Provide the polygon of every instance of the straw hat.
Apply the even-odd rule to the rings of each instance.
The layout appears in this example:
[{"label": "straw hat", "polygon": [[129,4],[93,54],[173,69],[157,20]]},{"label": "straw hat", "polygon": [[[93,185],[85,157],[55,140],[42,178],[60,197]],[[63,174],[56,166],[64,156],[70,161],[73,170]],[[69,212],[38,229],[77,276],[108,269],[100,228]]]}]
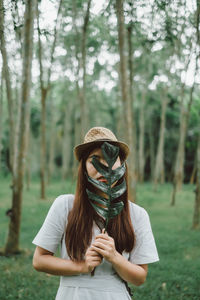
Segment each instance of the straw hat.
[{"label": "straw hat", "polygon": [[94,145],[96,144],[97,147],[101,145],[103,141],[104,142],[110,142],[114,145],[119,146],[120,150],[123,159],[124,161],[127,157],[129,153],[129,148],[127,144],[123,142],[117,140],[116,136],[112,133],[112,131],[106,128],[102,127],[92,127],[87,133],[84,138],[84,142],[81,144],[77,145],[74,149],[74,153],[76,158],[80,161],[84,153],[88,150]]}]

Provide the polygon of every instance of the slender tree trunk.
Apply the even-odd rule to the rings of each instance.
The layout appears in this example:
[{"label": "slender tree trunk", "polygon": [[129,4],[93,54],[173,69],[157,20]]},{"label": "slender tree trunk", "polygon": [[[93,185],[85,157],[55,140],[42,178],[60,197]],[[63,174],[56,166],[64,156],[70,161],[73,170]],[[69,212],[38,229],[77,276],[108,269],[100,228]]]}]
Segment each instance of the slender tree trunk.
[{"label": "slender tree trunk", "polygon": [[3,0],[0,0],[0,42],[1,52],[3,60],[4,71],[4,75],[6,86],[7,97],[8,103],[9,125],[9,153],[10,157],[9,162],[11,170],[12,174],[13,173],[14,163],[14,127],[15,129],[14,122],[13,103],[13,99],[11,83],[11,78],[8,63],[8,58],[6,48],[6,44],[4,32],[4,5]]},{"label": "slender tree trunk", "polygon": [[134,173],[135,167],[135,159],[133,156],[133,147],[136,147],[133,143],[133,131],[132,105],[130,97],[128,92],[127,75],[127,65],[125,51],[125,38],[124,17],[123,0],[116,0],[117,21],[118,23],[118,42],[120,58],[120,76],[121,90],[122,100],[124,111],[125,126],[126,134],[126,139],[128,143],[130,148],[129,163],[129,175],[130,199],[134,202],[136,199],[136,174]]},{"label": "slender tree trunk", "polygon": [[70,102],[66,105],[65,116],[63,132],[63,136],[62,153],[62,163],[63,161],[62,168],[62,179],[65,180],[70,173],[70,168],[71,150],[69,149],[72,149],[71,130],[72,130],[71,126],[71,121],[70,117],[72,110],[72,103]]},{"label": "slender tree trunk", "polygon": [[3,127],[3,99],[4,89],[2,88],[4,88],[3,84],[4,86],[4,82],[3,78],[4,79],[3,71],[3,67],[2,65],[1,75],[1,79],[0,96],[0,172],[1,170],[1,157],[2,147],[2,143]]},{"label": "slender tree trunk", "polygon": [[[86,89],[86,45],[87,33],[89,22],[90,12],[91,0],[88,0],[87,5],[87,9],[84,17],[84,21],[81,34],[81,42],[79,42],[79,39],[80,35],[78,31],[76,23],[77,15],[77,11],[76,0],[74,0],[73,3],[73,24],[75,35],[75,54],[77,62],[78,67],[77,65],[76,78],[76,84],[77,94],[79,102],[80,112],[80,137],[79,142],[83,139],[85,134],[88,127],[88,109],[87,109],[85,93]],[[75,121],[78,121],[77,117]],[[79,53],[81,54],[79,58]],[[78,127],[78,123],[77,126],[75,127]]]},{"label": "slender tree trunk", "polygon": [[[193,219],[193,223],[192,228],[195,229],[199,228],[200,224],[200,133],[199,133],[198,138],[197,152],[196,161],[195,165],[196,165],[197,178],[196,183],[196,189],[195,194],[196,192]],[[199,0],[196,0],[197,7],[196,22],[196,29],[197,39],[197,43],[200,47],[200,33],[199,29],[200,17],[200,4]],[[198,53],[197,57],[199,60],[200,53]],[[200,132],[200,125],[199,127],[199,132]],[[199,115],[200,117],[200,114]]]},{"label": "slender tree trunk", "polygon": [[144,180],[144,168],[145,164],[144,151],[144,143],[145,125],[144,110],[145,98],[145,94],[143,91],[141,98],[140,110],[139,117],[139,158],[138,156],[139,160],[139,175],[138,177],[140,182],[143,182]]},{"label": "slender tree trunk", "polygon": [[161,114],[161,120],[160,129],[158,146],[156,160],[154,176],[154,187],[156,188],[158,182],[163,184],[165,180],[164,175],[164,140],[165,128],[166,112],[168,100],[167,96],[167,92],[165,91],[163,96]]},{"label": "slender tree trunk", "polygon": [[17,160],[19,148],[19,144],[20,128],[21,110],[21,102],[22,100],[20,96],[20,85],[19,87],[18,82],[16,82],[16,84],[15,107],[14,111],[16,112],[15,123],[15,130],[14,147],[14,165],[13,170],[15,175],[17,164]]},{"label": "slender tree trunk", "polygon": [[[136,126],[135,120],[134,103],[135,102],[134,95],[134,84],[133,80],[134,76],[133,61],[133,56],[132,37],[133,23],[132,20],[129,24],[127,32],[128,32],[128,56],[129,76],[129,80],[130,86],[129,84],[130,96],[130,104],[132,108],[132,112],[131,110],[132,116],[132,125],[133,141],[133,145],[132,154],[134,159],[133,166],[133,173],[134,173],[137,179],[138,175],[138,166],[136,162],[137,162],[137,149],[136,145],[137,145]],[[132,11],[131,11],[132,13],[134,12]]]},{"label": "slender tree trunk", "polygon": [[184,106],[183,101],[181,107],[180,127],[180,131],[178,148],[176,158],[175,168],[174,173],[173,186],[173,190],[171,200],[171,205],[174,206],[175,204],[176,196],[176,192],[181,189],[183,178],[183,171],[185,155],[185,141],[187,128],[186,127],[186,115],[187,113]]},{"label": "slender tree trunk", "polygon": [[196,174],[197,170],[197,154],[195,157],[194,164],[191,176],[190,180],[190,184],[194,184]]},{"label": "slender tree trunk", "polygon": [[[184,176],[184,171],[185,151],[185,142],[188,126],[189,116],[193,99],[193,93],[195,84],[195,80],[190,90],[190,97],[189,102],[187,106],[187,108],[186,109],[183,102],[183,98],[182,96],[181,107],[180,128],[179,142],[176,159],[174,175],[173,184],[173,190],[171,200],[171,205],[174,206],[175,204],[176,194],[177,190],[180,190],[181,188]],[[196,77],[197,69],[198,63],[197,65],[198,60],[198,56],[196,56],[196,65],[194,78]]]},{"label": "slender tree trunk", "polygon": [[[74,141],[75,145],[79,144],[83,139],[86,133],[88,125],[88,114],[85,95],[86,85],[86,40],[89,21],[90,12],[91,0],[88,0],[86,13],[84,17],[84,23],[80,34],[77,27],[76,23],[77,19],[77,4],[76,0],[74,0],[72,6],[73,14],[73,18],[72,23],[73,21],[74,36],[75,52],[75,56],[77,63],[77,67],[75,72],[76,82],[77,97],[74,110]],[[77,170],[77,162],[75,159],[73,162],[73,175]]]},{"label": "slender tree trunk", "polygon": [[22,196],[23,192],[23,181],[25,168],[26,154],[27,141],[29,125],[28,123],[29,119],[29,103],[31,80],[32,51],[33,47],[33,27],[35,11],[35,0],[27,0],[26,3],[25,13],[24,36],[23,66],[22,79],[22,91],[21,98],[22,96],[21,107],[20,132],[19,143],[19,153],[17,162],[16,175],[13,180],[12,208],[12,213],[10,219],[9,230],[5,250],[5,255],[11,254],[19,253],[20,222],[21,223]]},{"label": "slender tree trunk", "polygon": [[85,94],[86,88],[86,42],[88,26],[89,22],[90,12],[91,0],[88,0],[86,13],[84,18],[84,22],[82,30],[81,52],[81,58],[80,71],[80,75],[82,75],[82,78],[80,78],[81,83],[80,96],[80,100],[81,118],[81,136],[83,140],[83,138],[87,130],[88,126],[88,111],[87,107]]},{"label": "slender tree trunk", "polygon": [[152,123],[151,118],[148,125],[149,147],[150,151],[150,161],[151,177],[152,182],[153,180],[154,171],[155,161],[155,140],[154,136]]},{"label": "slender tree trunk", "polygon": [[40,154],[40,161],[41,159],[40,168],[40,175],[41,191],[40,189],[41,195],[41,199],[45,199],[46,197],[46,193],[45,189],[46,183],[46,176],[45,172],[46,168],[46,100],[49,89],[50,91],[51,84],[50,80],[51,76],[52,67],[54,60],[54,53],[56,44],[57,36],[57,29],[58,21],[62,5],[62,0],[60,0],[58,9],[56,22],[54,30],[54,38],[51,50],[50,65],[48,69],[48,75],[46,88],[45,86],[43,76],[42,54],[42,45],[40,35],[39,17],[39,13],[38,4],[37,7],[37,15],[38,31],[39,53],[40,75],[41,100],[41,133]]},{"label": "slender tree trunk", "polygon": [[42,95],[41,96],[41,129],[40,152],[40,170],[41,188],[41,199],[45,199],[46,197],[45,189],[46,183],[45,168],[46,170],[46,99],[47,89],[45,88],[44,87],[41,91]]},{"label": "slender tree trunk", "polygon": [[[80,64],[80,59],[79,55],[80,49],[80,35],[78,31],[76,23],[77,17],[77,1],[75,0],[72,3],[73,18],[72,19],[74,34],[75,54],[75,58],[77,63],[77,67],[75,71],[76,85],[77,96],[75,102],[75,106],[73,114],[74,116],[74,141],[75,145],[80,143],[83,137],[81,135],[84,133],[81,133],[81,122],[80,109],[79,107],[81,102],[80,97],[79,77]],[[74,160],[74,164],[73,168],[75,171],[76,167],[76,163]]]},{"label": "slender tree trunk", "polygon": [[51,122],[50,131],[50,138],[49,153],[48,170],[48,183],[50,182],[52,175],[54,172],[54,163],[55,151],[56,133],[56,119],[54,103],[51,103],[51,117],[50,124]]},{"label": "slender tree trunk", "polygon": [[[197,175],[195,197],[194,211],[193,216],[193,223],[192,228],[195,229],[199,228],[200,224],[200,133],[198,136],[197,154]],[[199,129],[200,131],[200,126]]]}]

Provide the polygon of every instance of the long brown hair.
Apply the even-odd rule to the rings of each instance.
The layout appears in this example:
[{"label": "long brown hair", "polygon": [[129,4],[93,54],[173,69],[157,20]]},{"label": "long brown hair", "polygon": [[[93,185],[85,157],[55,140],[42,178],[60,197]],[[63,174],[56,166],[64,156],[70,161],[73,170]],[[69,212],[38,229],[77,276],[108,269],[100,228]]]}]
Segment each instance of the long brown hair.
[{"label": "long brown hair", "polygon": [[[69,257],[73,260],[80,261],[84,259],[84,255],[92,240],[92,234],[93,222],[98,219],[103,222],[103,220],[95,211],[89,201],[88,196],[86,192],[86,187],[88,187],[87,179],[85,174],[86,170],[85,163],[86,165],[86,158],[82,158],[79,165],[78,173],[77,184],[74,202],[73,207],[68,216],[68,221],[65,238],[66,247]],[[124,202],[124,208],[120,214],[114,218],[110,220],[108,226],[107,231],[110,236],[114,238],[116,250],[121,254],[124,250],[130,252],[134,246],[135,237],[130,215],[128,201],[128,179],[127,181],[128,174],[127,165],[126,167],[126,172],[124,176],[127,184],[127,191],[122,195],[120,200]]]}]

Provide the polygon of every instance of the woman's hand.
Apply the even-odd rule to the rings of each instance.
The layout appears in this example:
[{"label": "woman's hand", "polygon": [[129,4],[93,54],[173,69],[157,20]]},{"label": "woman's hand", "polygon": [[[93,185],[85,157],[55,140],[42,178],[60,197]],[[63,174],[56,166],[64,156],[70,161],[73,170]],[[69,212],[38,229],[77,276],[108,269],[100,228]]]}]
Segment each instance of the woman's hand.
[{"label": "woman's hand", "polygon": [[85,256],[85,272],[88,273],[92,272],[94,269],[96,267],[101,264],[102,260],[102,256],[96,251],[91,247],[87,249]]},{"label": "woman's hand", "polygon": [[106,260],[112,263],[113,263],[118,253],[115,247],[115,243],[113,238],[111,237],[106,233],[105,234],[103,229],[102,233],[97,236],[96,235],[95,241],[92,245],[91,247],[98,253],[103,256]]},{"label": "woman's hand", "polygon": [[142,265],[138,265],[134,264],[129,261],[122,255],[116,250],[115,245],[114,239],[106,234],[103,230],[101,235],[100,233],[96,238],[95,241],[91,246],[96,252],[103,256],[106,260],[110,262],[115,270],[122,279],[133,284],[138,286],[144,283],[145,280],[147,275],[148,269],[148,265],[146,264]]}]

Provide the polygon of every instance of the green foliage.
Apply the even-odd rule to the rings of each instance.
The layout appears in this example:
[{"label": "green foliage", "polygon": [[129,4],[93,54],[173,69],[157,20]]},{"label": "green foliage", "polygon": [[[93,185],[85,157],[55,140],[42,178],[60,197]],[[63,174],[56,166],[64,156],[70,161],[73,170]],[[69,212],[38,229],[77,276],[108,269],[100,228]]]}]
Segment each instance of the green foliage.
[{"label": "green foliage", "polygon": [[124,174],[126,169],[125,164],[112,171],[113,166],[116,161],[119,154],[119,147],[113,145],[107,142],[104,142],[101,147],[104,158],[108,165],[108,167],[100,163],[97,158],[93,155],[92,163],[96,169],[107,181],[107,183],[101,182],[87,175],[88,182],[92,184],[101,191],[106,194],[108,198],[105,198],[86,189],[91,204],[98,214],[99,213],[105,220],[105,230],[107,230],[108,223],[110,219],[116,217],[122,210],[125,204],[121,201],[115,202],[115,199],[121,196],[126,190],[126,184],[125,179],[118,185],[112,187],[114,183],[118,181]]}]

